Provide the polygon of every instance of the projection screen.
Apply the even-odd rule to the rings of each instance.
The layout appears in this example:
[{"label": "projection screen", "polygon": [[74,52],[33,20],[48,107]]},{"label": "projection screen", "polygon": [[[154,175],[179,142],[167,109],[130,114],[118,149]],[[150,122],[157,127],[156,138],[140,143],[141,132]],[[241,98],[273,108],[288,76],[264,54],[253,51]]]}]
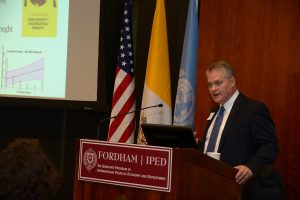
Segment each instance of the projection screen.
[{"label": "projection screen", "polygon": [[24,0],[20,1],[10,0],[0,0],[0,89],[0,98],[5,97],[13,98],[59,100],[97,102],[98,71],[100,4],[100,0],[90,0],[86,1],[78,0]]}]

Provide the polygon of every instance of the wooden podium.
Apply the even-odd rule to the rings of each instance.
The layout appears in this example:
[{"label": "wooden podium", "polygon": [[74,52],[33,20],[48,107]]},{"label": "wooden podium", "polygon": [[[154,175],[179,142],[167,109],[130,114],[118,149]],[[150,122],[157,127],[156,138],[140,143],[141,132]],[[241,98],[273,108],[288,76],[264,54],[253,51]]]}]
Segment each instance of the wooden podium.
[{"label": "wooden podium", "polygon": [[165,192],[129,187],[82,181],[78,181],[78,156],[75,166],[74,188],[73,197],[74,200],[202,200],[240,200],[240,186],[235,183],[235,174],[238,171],[231,166],[222,162],[218,161],[203,154],[199,151],[194,149],[179,149],[175,148],[173,152],[172,177],[171,192]]}]

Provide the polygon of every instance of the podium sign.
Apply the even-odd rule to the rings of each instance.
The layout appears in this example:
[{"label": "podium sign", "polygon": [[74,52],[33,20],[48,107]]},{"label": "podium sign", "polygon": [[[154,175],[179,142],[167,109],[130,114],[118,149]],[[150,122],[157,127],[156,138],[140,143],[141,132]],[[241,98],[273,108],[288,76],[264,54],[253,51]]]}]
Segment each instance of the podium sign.
[{"label": "podium sign", "polygon": [[147,189],[169,192],[171,191],[172,148],[158,147],[141,145],[116,143],[82,139],[80,141],[78,177],[79,180],[97,182],[125,186]]}]

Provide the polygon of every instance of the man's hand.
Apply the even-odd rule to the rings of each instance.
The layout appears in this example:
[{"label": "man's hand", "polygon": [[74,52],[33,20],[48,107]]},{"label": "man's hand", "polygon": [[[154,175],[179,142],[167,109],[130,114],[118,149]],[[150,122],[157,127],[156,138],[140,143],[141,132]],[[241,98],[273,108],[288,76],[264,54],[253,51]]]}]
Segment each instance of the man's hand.
[{"label": "man's hand", "polygon": [[238,171],[235,177],[236,178],[236,182],[239,184],[243,184],[244,183],[251,177],[253,173],[252,172],[247,166],[243,165],[237,165],[239,166],[235,166],[235,167]]},{"label": "man's hand", "polygon": [[199,142],[199,140],[197,136],[197,131],[194,131],[194,135],[197,145]]}]

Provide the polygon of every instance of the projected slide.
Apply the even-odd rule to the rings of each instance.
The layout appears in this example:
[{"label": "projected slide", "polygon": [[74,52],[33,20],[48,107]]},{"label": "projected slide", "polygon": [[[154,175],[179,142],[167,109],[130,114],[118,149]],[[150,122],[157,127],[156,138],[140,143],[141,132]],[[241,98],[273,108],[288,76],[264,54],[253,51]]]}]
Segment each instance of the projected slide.
[{"label": "projected slide", "polygon": [[66,87],[68,32],[69,0],[23,0],[19,1],[5,0],[0,0],[0,96],[13,96],[51,98],[65,98],[66,92]]},{"label": "projected slide", "polygon": [[43,86],[44,66],[44,58],[42,58],[38,60],[23,67],[17,68],[13,70],[8,70],[7,61],[5,58],[5,51],[2,52],[2,53],[4,60],[4,62],[2,62],[2,68],[1,73],[2,71],[1,82],[1,90],[8,89],[12,89],[17,90],[17,92],[21,94],[25,94],[30,93],[33,89],[33,92],[39,90],[43,90]]}]

